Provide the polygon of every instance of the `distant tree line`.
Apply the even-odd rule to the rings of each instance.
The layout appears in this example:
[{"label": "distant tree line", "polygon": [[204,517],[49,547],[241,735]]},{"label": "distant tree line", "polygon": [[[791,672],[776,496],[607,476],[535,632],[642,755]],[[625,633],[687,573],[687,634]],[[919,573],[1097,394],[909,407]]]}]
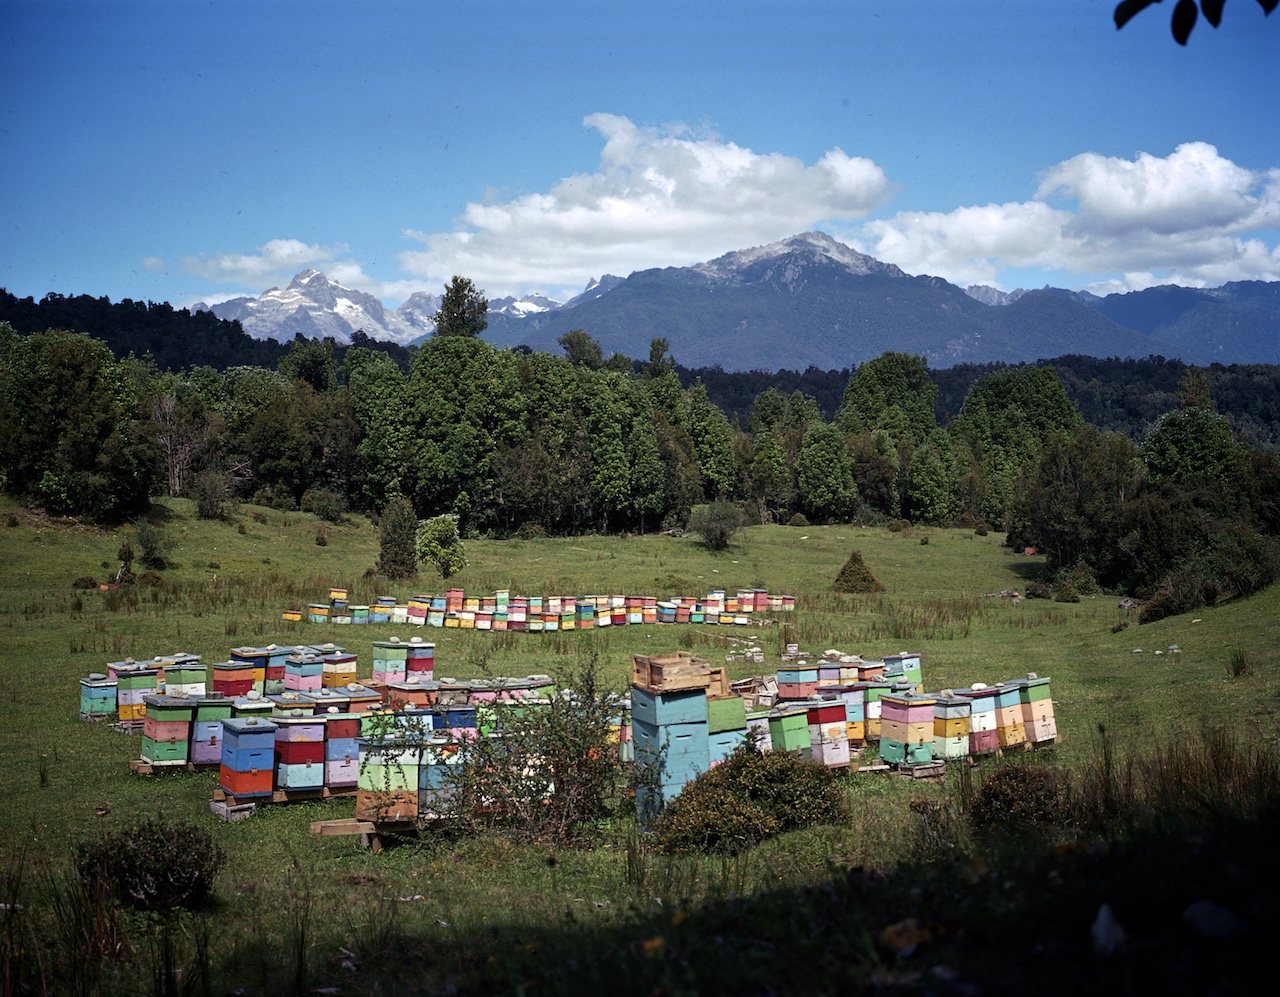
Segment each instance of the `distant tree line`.
[{"label": "distant tree line", "polygon": [[[100,339],[57,330],[23,335],[0,323],[0,473],[5,491],[58,513],[108,520],[142,514],[152,494],[191,496],[202,515],[216,516],[234,500],[337,517],[349,510],[380,512],[405,499],[419,518],[450,514],[465,535],[519,536],[684,528],[696,508],[731,501],[753,522],[946,524],[1007,531],[1010,544],[1044,549],[1051,572],[1156,599],[1155,614],[1254,591],[1280,573],[1280,458],[1257,447],[1215,408],[1214,396],[1225,388],[1262,427],[1273,417],[1275,370],[1190,369],[1161,360],[1119,364],[1073,357],[1047,364],[931,372],[920,356],[888,352],[848,373],[836,409],[828,416],[812,395],[767,383],[731,421],[702,380],[682,384],[666,340],[654,339],[646,363],[605,356],[590,335],[579,329],[560,338],[564,355],[495,347],[481,339],[483,312],[462,310],[456,325],[411,352],[408,365],[366,341],[341,349],[331,341],[295,339],[272,367],[249,365],[162,370],[150,355],[119,357]],[[1098,411],[1133,434],[1094,425],[1068,394],[1067,382]],[[1148,393],[1125,385],[1125,369]]]}]

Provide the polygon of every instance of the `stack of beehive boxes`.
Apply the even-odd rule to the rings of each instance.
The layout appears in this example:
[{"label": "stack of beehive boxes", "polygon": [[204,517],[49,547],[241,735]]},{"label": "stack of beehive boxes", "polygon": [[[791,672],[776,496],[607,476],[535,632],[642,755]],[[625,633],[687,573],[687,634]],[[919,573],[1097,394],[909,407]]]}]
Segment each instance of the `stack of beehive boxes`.
[{"label": "stack of beehive boxes", "polygon": [[1020,697],[1022,704],[1024,726],[1029,743],[1039,746],[1055,743],[1057,735],[1055,713],[1049,689],[1049,677],[1039,677],[1035,672],[1030,672],[1020,685]]},{"label": "stack of beehive boxes", "polygon": [[921,657],[919,652],[900,652],[895,654],[886,655],[883,660],[883,675],[888,680],[902,682],[914,691],[922,691],[922,680]]},{"label": "stack of beehive boxes", "polygon": [[1023,721],[1022,692],[1019,682],[1015,680],[996,684],[996,715],[999,747],[1004,748],[1012,748],[1027,743],[1026,727]]},{"label": "stack of beehive boxes", "polygon": [[[709,692],[707,702],[709,766],[714,766],[726,760],[735,750],[746,742],[748,726],[744,698],[728,692],[726,680],[723,685],[717,689],[714,695]],[[723,669],[712,669],[719,672],[723,678]]]},{"label": "stack of beehive boxes", "polygon": [[195,700],[195,706],[190,753],[192,762],[198,765],[220,764],[223,735],[223,722],[232,717],[232,701],[220,693],[212,693]]},{"label": "stack of beehive boxes", "polygon": [[276,726],[274,747],[277,767],[274,787],[283,790],[316,790],[325,786],[325,716],[314,714],[312,704],[305,707],[295,706],[286,713],[273,716],[272,721]]},{"label": "stack of beehive boxes", "polygon": [[316,699],[316,712],[324,717],[325,725],[324,755],[325,785],[340,790],[354,788],[358,784],[359,756],[357,739],[359,735],[359,715],[351,710],[350,702],[340,690],[321,690],[321,694],[312,694]]},{"label": "stack of beehive boxes", "polygon": [[297,649],[286,658],[284,684],[285,691],[305,692],[317,690],[323,687],[324,658],[310,649]]},{"label": "stack of beehive boxes", "polygon": [[407,670],[408,646],[396,639],[385,641],[374,641],[372,645],[373,660],[372,667],[372,677],[375,682],[385,683],[402,682],[406,680]]},{"label": "stack of beehive boxes", "polygon": [[253,666],[247,662],[229,660],[224,662],[216,662],[211,666],[212,676],[212,690],[230,698],[244,697],[252,691],[261,695],[262,690],[255,688]]},{"label": "stack of beehive boxes", "polygon": [[436,815],[447,811],[452,787],[454,783],[454,774],[450,770],[458,764],[461,759],[457,743],[448,737],[433,737],[422,743],[419,770],[418,799],[418,813],[423,816]]},{"label": "stack of beehive boxes", "polygon": [[265,694],[266,668],[270,653],[266,648],[246,647],[232,648],[229,653],[228,662],[232,665],[237,665],[251,670],[252,688],[261,694]]},{"label": "stack of beehive boxes", "polygon": [[982,683],[976,683],[972,688],[958,691],[958,695],[970,702],[971,706],[970,721],[969,754],[976,757],[997,752],[1000,748],[996,706],[997,690]]},{"label": "stack of beehive boxes", "polygon": [[276,724],[262,717],[256,716],[232,717],[223,721],[223,739],[219,773],[219,787],[233,798],[247,798],[270,797],[274,789],[274,773]]},{"label": "stack of beehive boxes", "polygon": [[143,724],[141,759],[154,765],[185,765],[189,759],[189,746],[194,715],[194,700],[185,696],[147,695],[144,700],[146,708]]},{"label": "stack of beehive boxes", "polygon": [[[882,734],[882,704],[881,699],[884,694],[892,692],[892,684],[879,678],[869,678],[859,682],[862,687],[864,696],[865,736],[868,741],[880,741]],[[876,672],[873,667],[865,670],[869,673]],[[873,665],[878,663],[866,662],[867,665]],[[860,673],[864,670],[860,667]]]},{"label": "stack of beehive boxes", "polygon": [[933,749],[934,757],[946,760],[960,760],[968,757],[970,746],[970,727],[972,703],[967,699],[956,696],[952,690],[944,690],[937,698],[934,707],[934,740]]},{"label": "stack of beehive boxes", "polygon": [[396,738],[393,733],[384,733],[375,727],[358,739],[359,759],[355,812],[357,818],[387,822],[417,819],[422,749],[420,742]]},{"label": "stack of beehive boxes", "polygon": [[655,814],[690,781],[710,767],[710,755],[707,692],[712,676],[709,662],[686,653],[655,656],[636,655],[633,659],[631,699],[632,732],[636,762],[643,775],[637,794],[637,808],[646,818]]},{"label": "stack of beehive boxes", "polygon": [[777,699],[782,700],[806,700],[816,695],[819,671],[816,665],[802,660],[793,663],[793,667],[779,669],[777,673]]},{"label": "stack of beehive boxes", "polygon": [[186,652],[179,652],[163,657],[164,691],[169,695],[202,696],[207,692],[206,671],[199,655]]},{"label": "stack of beehive boxes", "polygon": [[135,662],[129,659],[123,662],[108,664],[108,676],[117,680],[117,712],[119,722],[139,729],[146,715],[146,697],[159,694],[161,670],[153,664]]},{"label": "stack of beehive boxes", "polygon": [[811,759],[830,767],[846,766],[850,761],[850,752],[848,736],[848,711],[845,702],[840,699],[811,704],[807,709],[807,723],[810,742]]},{"label": "stack of beehive boxes", "polygon": [[806,760],[812,760],[812,752],[807,709],[802,706],[793,706],[787,703],[782,703],[769,714],[769,726],[771,746],[772,750],[796,754]]},{"label": "stack of beehive boxes", "polygon": [[118,679],[109,677],[106,673],[91,673],[88,677],[80,679],[80,718],[84,720],[119,719],[118,686]]},{"label": "stack of beehive boxes", "polygon": [[406,677],[416,677],[420,680],[430,680],[434,678],[434,667],[435,647],[433,643],[423,641],[420,637],[414,637],[408,643],[406,654]]},{"label": "stack of beehive boxes", "polygon": [[910,766],[930,763],[933,759],[934,717],[935,697],[909,692],[890,692],[880,695],[881,712],[880,755],[883,760],[891,764]]}]

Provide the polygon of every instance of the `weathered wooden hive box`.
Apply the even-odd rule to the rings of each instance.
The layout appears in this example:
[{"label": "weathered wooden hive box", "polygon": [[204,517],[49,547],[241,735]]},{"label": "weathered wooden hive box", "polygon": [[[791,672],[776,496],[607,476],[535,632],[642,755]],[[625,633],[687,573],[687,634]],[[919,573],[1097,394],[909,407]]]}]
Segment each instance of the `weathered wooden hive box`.
[{"label": "weathered wooden hive box", "polygon": [[228,794],[236,798],[270,797],[274,788],[275,746],[276,724],[259,716],[233,717],[223,721],[223,741],[219,772],[219,785]]},{"label": "weathered wooden hive box", "polygon": [[359,767],[356,801],[356,818],[377,821],[404,821],[416,819],[418,812],[418,799],[422,750],[421,745],[398,742],[394,737],[363,737],[359,738]]},{"label": "weathered wooden hive box", "polygon": [[232,706],[231,718],[244,718],[255,717],[260,719],[269,720],[275,709],[275,704],[269,699],[262,696],[254,690],[250,690],[247,694],[231,698]]},{"label": "weathered wooden hive box", "polygon": [[848,710],[844,701],[836,700],[810,706],[806,713],[812,760],[831,766],[846,765],[850,760],[848,733]]}]

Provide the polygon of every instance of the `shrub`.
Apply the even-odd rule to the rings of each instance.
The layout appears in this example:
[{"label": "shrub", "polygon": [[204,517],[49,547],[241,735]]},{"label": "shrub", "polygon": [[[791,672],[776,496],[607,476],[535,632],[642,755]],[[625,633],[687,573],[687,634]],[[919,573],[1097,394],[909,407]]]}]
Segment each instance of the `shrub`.
[{"label": "shrub", "polygon": [[870,593],[884,591],[884,585],[877,580],[866,566],[859,551],[855,549],[851,553],[834,582],[833,587],[835,591],[847,593]]},{"label": "shrub", "polygon": [[928,535],[922,535],[920,539],[920,545],[929,545],[929,539]]},{"label": "shrub", "polygon": [[1058,775],[1050,769],[1038,766],[1007,764],[998,768],[986,778],[977,793],[967,815],[970,826],[976,830],[1014,832],[1060,824],[1066,819],[1065,793]]},{"label": "shrub", "polygon": [[347,503],[345,497],[329,489],[308,489],[302,496],[301,505],[302,511],[311,513],[327,521],[335,523],[339,522],[347,509]]},{"label": "shrub", "polygon": [[115,901],[139,910],[162,911],[178,908],[196,911],[206,903],[218,874],[225,863],[225,855],[207,831],[189,823],[170,823],[153,818],[105,834],[99,839],[81,844],[76,851],[76,866],[85,885],[91,889],[103,883]]},{"label": "shrub", "polygon": [[1073,587],[1081,595],[1096,595],[1100,591],[1094,570],[1087,562],[1080,560],[1071,569],[1060,572],[1058,579],[1061,585]]},{"label": "shrub", "polygon": [[458,533],[459,516],[455,514],[443,514],[422,522],[416,532],[416,551],[419,560],[433,564],[445,580],[465,568],[467,563],[463,542]]},{"label": "shrub", "polygon": [[905,519],[894,519],[886,522],[885,526],[889,532],[898,533],[909,531],[912,525],[910,521]]},{"label": "shrub", "polygon": [[167,557],[171,548],[171,540],[164,528],[148,521],[138,522],[135,530],[141,563],[146,567],[159,570],[167,567]]},{"label": "shrub", "polygon": [[71,588],[79,590],[95,590],[99,587],[97,580],[91,576],[80,576],[71,583]]},{"label": "shrub", "polygon": [[1058,590],[1054,596],[1054,601],[1061,603],[1076,603],[1080,602],[1081,598],[1079,593],[1073,585],[1066,585]]},{"label": "shrub", "polygon": [[153,571],[147,571],[137,577],[137,584],[141,586],[154,587],[162,584],[163,579],[160,575]]},{"label": "shrub", "polygon": [[190,487],[191,496],[195,501],[198,518],[204,519],[218,519],[223,515],[225,503],[229,500],[232,494],[232,485],[229,475],[219,469],[211,468],[200,472],[192,481]]},{"label": "shrub", "polygon": [[264,526],[268,521],[268,518],[266,514],[260,510],[253,510],[251,514],[252,519],[257,523]]},{"label": "shrub", "polygon": [[989,531],[987,527],[979,525],[974,531],[975,535],[980,536],[987,536]]},{"label": "shrub", "polygon": [[1040,581],[1032,581],[1026,587],[1026,597],[1029,599],[1050,599],[1052,596],[1052,591],[1047,583]]},{"label": "shrub", "polygon": [[788,525],[794,527],[807,528],[811,526],[810,522],[803,513],[797,512],[788,520]]},{"label": "shrub", "polygon": [[419,522],[412,502],[406,497],[398,496],[388,503],[379,520],[378,528],[380,552],[377,568],[389,579],[404,579],[416,576],[418,559],[416,541]]},{"label": "shrub", "polygon": [[734,535],[742,524],[741,509],[734,503],[721,501],[709,504],[694,506],[691,511],[688,523],[689,531],[700,534],[704,546],[711,550],[724,550],[729,546]]},{"label": "shrub", "polygon": [[670,852],[696,850],[735,853],[774,835],[815,825],[840,822],[848,816],[843,791],[830,769],[784,752],[762,752],[747,744],[734,752],[727,760],[691,782],[666,806],[655,825],[654,834],[659,849]]},{"label": "shrub", "polygon": [[279,511],[292,512],[297,510],[297,504],[293,496],[284,489],[276,486],[269,485],[258,489],[252,497],[253,504],[264,506]]},{"label": "shrub", "polygon": [[322,525],[318,526],[315,538],[315,544],[322,547],[328,545],[328,531],[326,527]]},{"label": "shrub", "polygon": [[534,522],[528,522],[521,525],[513,535],[518,539],[528,540],[546,538],[547,534],[546,530],[541,524]]}]

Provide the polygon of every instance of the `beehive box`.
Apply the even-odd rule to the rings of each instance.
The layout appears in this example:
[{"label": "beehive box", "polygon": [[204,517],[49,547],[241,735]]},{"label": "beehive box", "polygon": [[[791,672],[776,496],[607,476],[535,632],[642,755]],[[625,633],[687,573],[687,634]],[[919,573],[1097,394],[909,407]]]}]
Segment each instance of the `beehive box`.
[{"label": "beehive box", "polygon": [[655,692],[645,688],[632,688],[631,701],[633,720],[638,720],[654,726],[691,723],[708,723],[708,701],[702,688],[678,691]]},{"label": "beehive box", "polygon": [[633,655],[632,685],[637,688],[653,692],[672,692],[685,690],[706,689],[711,681],[711,667],[708,661],[684,652],[653,656]]},{"label": "beehive box", "polygon": [[734,696],[725,698],[707,700],[707,716],[710,735],[722,732],[744,730],[747,726],[745,703],[742,697]]}]

